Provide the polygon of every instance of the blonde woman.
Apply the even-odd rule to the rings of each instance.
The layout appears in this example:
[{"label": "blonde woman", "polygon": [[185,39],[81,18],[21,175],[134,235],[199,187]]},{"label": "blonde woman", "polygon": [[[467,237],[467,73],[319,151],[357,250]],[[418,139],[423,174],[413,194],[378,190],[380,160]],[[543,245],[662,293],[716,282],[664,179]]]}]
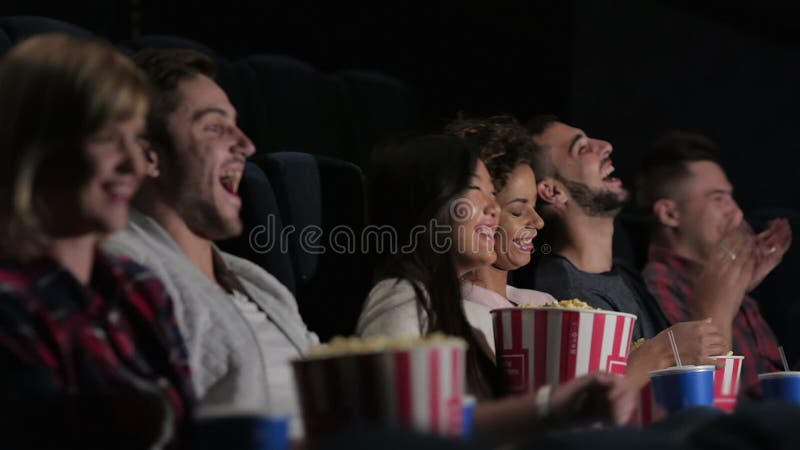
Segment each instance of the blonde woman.
[{"label": "blonde woman", "polygon": [[53,445],[114,448],[177,447],[186,441],[185,431],[193,400],[184,345],[174,321],[171,303],[159,282],[140,266],[105,255],[97,245],[108,234],[122,228],[128,220],[128,202],[140,184],[143,166],[140,139],[149,102],[146,80],[130,60],[105,43],[58,35],[41,35],[18,44],[0,62],[0,319],[0,430],[4,445],[12,442],[35,448]]}]

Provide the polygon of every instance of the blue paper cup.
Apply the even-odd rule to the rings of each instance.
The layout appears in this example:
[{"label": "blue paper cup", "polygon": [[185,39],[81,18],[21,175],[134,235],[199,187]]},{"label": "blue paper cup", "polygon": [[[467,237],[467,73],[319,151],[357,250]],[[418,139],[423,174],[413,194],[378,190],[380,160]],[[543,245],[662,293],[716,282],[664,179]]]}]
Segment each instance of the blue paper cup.
[{"label": "blue paper cup", "polygon": [[713,379],[715,366],[709,365],[694,366],[672,367],[654,371],[649,373],[653,388],[655,401],[669,414],[696,406],[712,406],[714,399],[714,386]]},{"label": "blue paper cup", "polygon": [[464,440],[470,440],[472,435],[474,419],[474,409],[476,402],[475,396],[465,395],[462,400],[462,427],[461,438]]},{"label": "blue paper cup", "polygon": [[760,374],[758,376],[762,389],[764,399],[769,400],[786,401],[800,404],[800,372],[796,371],[775,372]]},{"label": "blue paper cup", "polygon": [[287,450],[289,446],[289,419],[283,416],[243,415],[222,415],[224,416],[204,417],[198,418],[197,423],[198,444],[201,450],[221,450],[226,449],[249,450]]}]

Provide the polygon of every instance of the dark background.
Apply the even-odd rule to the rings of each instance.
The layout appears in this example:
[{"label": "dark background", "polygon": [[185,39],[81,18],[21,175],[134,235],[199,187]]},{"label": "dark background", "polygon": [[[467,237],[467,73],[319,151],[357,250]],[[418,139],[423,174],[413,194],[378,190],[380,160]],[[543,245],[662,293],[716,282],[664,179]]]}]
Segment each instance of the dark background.
[{"label": "dark background", "polygon": [[[2,0],[0,15],[42,15],[70,22],[117,42],[148,34],[178,35],[203,42],[231,60],[258,53],[283,54],[303,60],[325,73],[346,69],[378,70],[406,81],[418,94],[425,129],[435,131],[460,111],[472,114],[511,113],[524,120],[536,113],[555,113],[594,136],[608,139],[615,147],[615,164],[623,181],[631,186],[641,153],[657,135],[675,129],[705,133],[721,145],[726,169],[736,189],[736,197],[751,218],[774,206],[800,210],[800,185],[797,181],[798,141],[797,131],[800,70],[800,7],[773,0],[703,2],[642,0],[492,1],[460,0],[420,2],[390,1],[362,3],[294,1],[290,2],[230,0],[216,2],[133,0],[60,1],[50,0]],[[796,290],[791,288],[799,258],[797,241],[784,264],[773,277],[785,282],[766,287],[764,309],[784,341],[797,326],[786,317],[799,317]]]},{"label": "dark background", "polygon": [[230,0],[214,3],[191,1],[116,0],[73,2],[5,0],[0,7],[0,16],[23,14],[43,15],[71,22],[118,42],[141,34],[170,34],[196,39],[232,59],[255,53],[281,53],[298,58],[323,71],[358,68],[382,71],[407,81],[419,94],[426,129],[434,131],[460,110],[471,114],[512,113],[523,119],[540,112],[553,112],[615,145],[618,170],[630,185],[640,155],[655,135],[675,128],[706,133],[722,145],[727,170],[737,189],[737,197],[746,210],[771,204],[799,208],[800,189],[794,181],[797,141],[794,130],[798,115],[796,86],[800,76],[800,6],[788,6],[776,1],[675,2],[626,0],[611,2],[584,0],[556,1],[450,1],[412,2],[391,1],[366,3],[293,1],[289,2]]}]

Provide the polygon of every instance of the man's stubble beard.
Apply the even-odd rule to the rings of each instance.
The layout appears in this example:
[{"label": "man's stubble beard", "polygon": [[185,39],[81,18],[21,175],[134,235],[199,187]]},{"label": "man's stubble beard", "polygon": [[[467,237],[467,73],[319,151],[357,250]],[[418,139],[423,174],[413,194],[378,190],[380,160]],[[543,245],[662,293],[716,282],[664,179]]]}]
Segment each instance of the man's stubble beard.
[{"label": "man's stubble beard", "polygon": [[[202,189],[189,175],[188,167],[184,164],[174,165],[167,171],[170,176],[166,177],[171,183],[165,183],[162,177],[161,189],[165,191],[169,200],[189,229],[198,236],[213,241],[231,238],[241,234],[243,227],[239,216],[234,220],[227,220],[219,214],[212,198],[208,200],[201,195]],[[213,188],[209,195],[213,197]]]},{"label": "man's stubble beard", "polygon": [[601,190],[593,189],[583,183],[570,180],[557,173],[554,177],[563,184],[569,193],[572,199],[587,215],[595,217],[615,217],[629,201],[630,196],[627,190],[617,193],[606,190]]}]

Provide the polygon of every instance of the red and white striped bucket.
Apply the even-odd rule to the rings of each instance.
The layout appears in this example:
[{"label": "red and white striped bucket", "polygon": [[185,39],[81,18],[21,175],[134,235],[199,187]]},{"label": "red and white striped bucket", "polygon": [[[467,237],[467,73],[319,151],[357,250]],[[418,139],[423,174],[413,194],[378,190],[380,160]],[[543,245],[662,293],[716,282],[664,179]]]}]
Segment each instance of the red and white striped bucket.
[{"label": "red and white striped bucket", "polygon": [[466,345],[462,342],[448,341],[424,344],[406,349],[367,353],[313,357],[293,362],[307,436],[311,438],[355,428],[396,427],[448,436],[460,436],[462,429],[462,406],[465,388],[465,361]]},{"label": "red and white striped bucket", "polygon": [[666,412],[655,400],[652,384],[649,382],[641,389],[637,398],[637,403],[634,414],[629,423],[630,425],[635,426],[644,427],[649,425],[666,417]]},{"label": "red and white striped bucket", "polygon": [[716,369],[714,375],[714,406],[725,411],[730,412],[734,411],[736,407],[737,397],[739,390],[739,385],[742,365],[744,356],[728,356],[724,355],[712,357],[715,359],[724,361],[724,365],[720,368]]},{"label": "red and white striped bucket", "polygon": [[590,372],[603,371],[620,374],[625,374],[631,343],[631,339],[636,316],[631,314],[600,310],[589,310],[558,308],[526,308],[504,308],[492,310],[494,327],[496,357],[498,366],[502,368],[508,380],[510,390],[515,393],[535,392],[538,388],[546,384],[555,385],[560,384]]}]

